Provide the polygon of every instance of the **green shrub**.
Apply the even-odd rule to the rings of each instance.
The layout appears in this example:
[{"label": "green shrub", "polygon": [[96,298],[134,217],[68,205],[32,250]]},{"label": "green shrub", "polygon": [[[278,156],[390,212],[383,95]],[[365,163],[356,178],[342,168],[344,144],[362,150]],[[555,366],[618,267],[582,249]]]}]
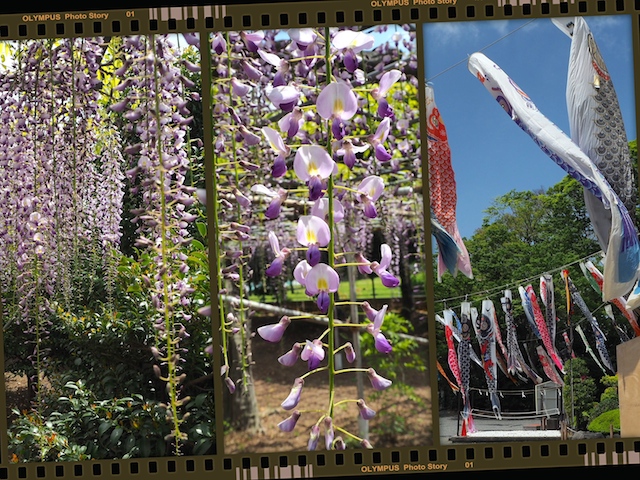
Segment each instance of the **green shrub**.
[{"label": "green shrub", "polygon": [[600,415],[590,422],[587,428],[589,431],[594,432],[606,434],[610,433],[611,426],[613,426],[613,432],[620,432],[620,412],[619,408],[614,410],[610,410]]}]

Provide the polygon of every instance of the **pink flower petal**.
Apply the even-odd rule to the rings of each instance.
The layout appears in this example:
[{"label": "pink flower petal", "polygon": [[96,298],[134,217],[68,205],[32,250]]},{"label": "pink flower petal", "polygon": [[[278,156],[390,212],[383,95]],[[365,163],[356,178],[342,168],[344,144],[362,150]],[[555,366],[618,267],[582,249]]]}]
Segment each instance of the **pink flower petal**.
[{"label": "pink flower petal", "polygon": [[293,164],[295,173],[302,181],[306,181],[313,177],[318,177],[322,179],[328,178],[333,172],[335,163],[325,149],[318,145],[303,145],[297,150]]},{"label": "pink flower petal", "polygon": [[301,260],[297,265],[294,270],[293,275],[295,279],[299,283],[303,286],[306,286],[306,277],[308,273],[311,269],[311,267],[306,260]]},{"label": "pink flower petal", "polygon": [[318,96],[316,104],[318,113],[323,119],[336,118],[343,120],[349,120],[354,116],[358,108],[358,104],[357,99],[351,88],[347,84],[334,82],[328,85],[322,90]]},{"label": "pink flower petal", "polygon": [[372,48],[375,42],[375,38],[371,35],[361,32],[350,30],[344,30],[335,34],[331,42],[334,48],[341,50],[349,48],[350,49],[357,53],[363,50],[370,49]]},{"label": "pink flower petal", "polygon": [[323,247],[329,244],[331,237],[331,233],[328,225],[322,218],[312,215],[304,215],[299,217],[296,235],[297,240],[301,245],[306,246],[314,244]]},{"label": "pink flower petal", "polygon": [[338,289],[340,281],[339,275],[328,264],[320,263],[312,267],[305,278],[307,291],[312,295],[317,295],[320,291],[331,292],[336,292]]}]

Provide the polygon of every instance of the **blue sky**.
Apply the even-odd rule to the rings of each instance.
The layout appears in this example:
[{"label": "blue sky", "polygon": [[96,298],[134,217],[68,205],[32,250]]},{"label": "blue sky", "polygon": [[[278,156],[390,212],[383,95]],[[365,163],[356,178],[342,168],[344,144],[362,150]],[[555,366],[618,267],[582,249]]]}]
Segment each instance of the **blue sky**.
[{"label": "blue sky", "polygon": [[[543,153],[523,131],[514,123],[482,85],[467,69],[466,58],[479,50],[500,66],[528,95],[544,115],[569,135],[565,93],[569,53],[571,40],[548,19],[535,20],[437,23],[424,25],[426,78],[434,87],[435,100],[447,129],[457,185],[457,218],[462,237],[470,237],[481,225],[485,210],[495,198],[511,190],[535,190],[552,186],[564,177],[565,172]],[[628,139],[633,141],[636,135],[631,18],[627,16],[599,16],[586,19],[610,73],[621,107]]]}]

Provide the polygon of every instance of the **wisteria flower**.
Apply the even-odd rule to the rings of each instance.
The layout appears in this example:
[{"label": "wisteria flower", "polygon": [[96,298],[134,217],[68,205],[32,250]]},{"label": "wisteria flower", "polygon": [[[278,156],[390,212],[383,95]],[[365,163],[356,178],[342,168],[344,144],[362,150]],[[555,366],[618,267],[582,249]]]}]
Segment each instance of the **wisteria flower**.
[{"label": "wisteria flower", "polygon": [[267,97],[273,104],[277,108],[279,108],[285,112],[291,112],[297,104],[299,100],[300,94],[299,90],[295,87],[290,85],[275,86],[267,95]]},{"label": "wisteria flower", "polygon": [[248,94],[252,87],[238,80],[237,78],[233,77],[230,82],[231,84],[233,94],[239,97],[242,97]]},{"label": "wisteria flower", "polygon": [[[293,274],[295,280],[301,285],[306,288],[306,277],[308,273],[311,269],[311,267],[307,261],[308,260],[303,260],[298,263],[294,269]],[[307,291],[307,295],[312,296],[308,293]]]},{"label": "wisteria flower", "polygon": [[264,40],[265,34],[261,31],[257,31],[255,32],[241,32],[241,37],[246,46],[249,51],[254,53],[258,51],[260,43]]},{"label": "wisteria flower", "polygon": [[370,148],[370,144],[358,145],[354,145],[350,139],[343,139],[341,146],[336,152],[337,157],[342,157],[343,163],[351,170],[355,164],[357,159],[356,155],[359,153],[362,153],[366,151]]},{"label": "wisteria flower", "polygon": [[374,345],[377,351],[384,354],[388,354],[392,351],[392,347],[390,343],[384,335],[380,330],[375,328],[373,324],[368,324],[366,328],[369,333],[374,337]]},{"label": "wisteria flower", "polygon": [[331,450],[333,443],[335,434],[332,419],[331,417],[325,417],[324,421],[325,433],[325,446],[327,450]]},{"label": "wisteria flower", "polygon": [[309,28],[300,28],[296,29],[291,29],[287,31],[288,34],[291,39],[296,45],[299,50],[303,51],[307,49],[311,44],[315,42],[317,35],[313,29]]},{"label": "wisteria flower", "polygon": [[372,386],[375,390],[380,391],[384,390],[391,386],[392,381],[381,376],[372,368],[370,368],[366,371]]},{"label": "wisteria flower", "polygon": [[377,218],[377,211],[374,202],[378,200],[384,191],[384,182],[380,176],[372,175],[363,179],[359,186],[357,188],[357,200],[362,203],[365,216],[369,218]]},{"label": "wisteria flower", "polygon": [[312,451],[316,449],[319,441],[320,435],[320,429],[319,425],[316,424],[311,427],[310,436],[307,449],[310,451]]},{"label": "wisteria flower", "polygon": [[373,447],[371,443],[366,439],[362,439],[360,443],[363,448],[368,449],[373,449]]},{"label": "wisteria flower", "polygon": [[301,360],[308,362],[308,369],[312,370],[316,369],[325,357],[325,352],[322,343],[318,338],[312,341],[306,340],[306,343],[300,355]]},{"label": "wisteria flower", "polygon": [[358,108],[358,104],[357,99],[350,86],[344,83],[332,82],[321,91],[317,98],[316,105],[318,114],[325,119],[330,119],[349,120],[354,116]]},{"label": "wisteria flower", "polygon": [[358,67],[358,62],[357,53],[363,50],[371,49],[375,42],[375,38],[371,35],[362,32],[358,32],[350,30],[344,30],[337,33],[333,38],[332,43],[335,49],[343,52],[343,62],[348,72],[353,73]]},{"label": "wisteria flower", "polygon": [[303,348],[303,345],[297,342],[296,342],[289,351],[278,358],[278,362],[283,365],[289,367],[294,365],[297,361]]},{"label": "wisteria flower", "polygon": [[235,392],[236,388],[236,386],[232,379],[228,377],[227,376],[224,380],[225,384],[227,387],[230,393],[232,394]]},{"label": "wisteria flower", "polygon": [[367,406],[364,400],[365,399],[358,399],[357,404],[360,414],[361,417],[366,420],[371,420],[376,415],[376,411]]},{"label": "wisteria flower", "polygon": [[281,431],[286,432],[290,432],[294,430],[295,426],[301,415],[301,414],[298,410],[294,410],[291,416],[284,420],[278,423],[278,427]]},{"label": "wisteria flower", "polygon": [[374,88],[371,93],[374,99],[379,100],[385,98],[391,88],[402,76],[402,72],[396,69],[392,69],[381,76],[378,87]]},{"label": "wisteria flower", "polygon": [[381,258],[380,262],[371,262],[371,271],[380,277],[383,285],[389,288],[393,288],[398,286],[400,282],[396,277],[387,271],[390,265],[392,256],[391,249],[388,244],[381,244]]},{"label": "wisteria flower", "polygon": [[333,448],[334,446],[335,450],[345,450],[346,448],[346,444],[344,440],[341,436],[337,436],[339,437],[336,437],[333,443]]},{"label": "wisteria flower", "polygon": [[290,148],[284,144],[284,142],[280,135],[275,129],[268,127],[263,127],[262,132],[269,144],[273,152],[277,155],[272,168],[272,177],[277,178],[284,176],[287,170],[286,159],[290,152]]},{"label": "wisteria flower", "polygon": [[285,400],[281,404],[282,408],[286,410],[290,410],[296,407],[300,401],[301,393],[304,384],[304,380],[298,376],[294,381],[293,386],[289,394]]},{"label": "wisteria flower", "polygon": [[[328,221],[329,205],[329,200],[323,197],[315,201],[310,210],[311,215],[316,216]],[[337,223],[343,220],[344,216],[344,207],[338,199],[333,199],[333,222]]]},{"label": "wisteria flower", "polygon": [[274,232],[270,231],[268,235],[269,242],[273,252],[274,252],[275,256],[274,260],[265,271],[265,274],[270,277],[277,276],[281,274],[283,268],[284,262],[288,256],[292,252],[287,248],[280,249],[279,242],[277,237]]},{"label": "wisteria flower", "polygon": [[242,69],[249,79],[256,81],[261,79],[263,74],[249,59],[242,60]]},{"label": "wisteria flower", "polygon": [[267,52],[259,48],[258,53],[263,60],[276,68],[276,74],[273,81],[273,86],[278,87],[286,85],[286,75],[289,70],[289,63],[285,60],[272,53]]},{"label": "wisteria flower", "polygon": [[357,111],[358,107],[357,98],[349,85],[342,83],[332,82],[323,89],[318,96],[316,103],[317,111],[320,116],[327,120],[332,118],[332,133],[336,139],[341,140],[344,136],[344,122],[352,118]]},{"label": "wisteria flower", "polygon": [[294,170],[299,179],[307,183],[309,187],[309,199],[313,202],[323,195],[324,184],[323,180],[329,177],[333,172],[335,167],[335,163],[325,149],[318,145],[304,145],[297,150],[293,164]]},{"label": "wisteria flower", "polygon": [[298,107],[294,107],[291,111],[278,121],[278,125],[281,131],[287,132],[287,137],[290,138],[296,136],[300,128],[304,122],[303,117],[303,113],[302,109]]},{"label": "wisteria flower", "polygon": [[323,314],[328,312],[330,300],[329,294],[338,291],[340,281],[339,276],[335,270],[328,265],[323,263],[319,263],[312,267],[305,277],[306,286],[306,292],[312,296],[318,295],[317,302],[318,307]]},{"label": "wisteria flower", "polygon": [[328,224],[322,218],[312,215],[304,215],[299,218],[296,234],[297,241],[302,245],[308,247],[306,257],[307,261],[312,268],[319,263],[321,254],[319,249],[328,245],[331,239],[331,233]]},{"label": "wisteria flower", "polygon": [[355,350],[353,346],[350,342],[346,342],[344,350],[345,350],[345,355],[347,362],[352,363],[356,360],[356,354]]},{"label": "wisteria flower", "polygon": [[386,149],[383,145],[387,138],[390,131],[390,123],[391,119],[389,117],[385,117],[380,123],[374,135],[370,136],[370,143],[373,145],[376,159],[379,161],[384,162],[389,161],[392,157],[390,153]]},{"label": "wisteria flower", "polygon": [[387,72],[380,78],[379,86],[372,91],[372,95],[378,102],[378,107],[377,112],[378,116],[384,118],[388,117],[394,120],[395,116],[388,102],[386,97],[391,87],[401,78],[402,74],[399,70],[394,69]]},{"label": "wisteria flower", "polygon": [[212,42],[212,47],[215,53],[219,55],[227,51],[227,43],[223,35],[219,33],[213,37]]},{"label": "wisteria flower", "polygon": [[257,330],[258,335],[263,338],[263,339],[272,343],[276,343],[281,340],[287,327],[290,325],[291,321],[288,316],[283,316],[277,324],[273,324],[261,326]]},{"label": "wisteria flower", "polygon": [[263,185],[257,184],[251,187],[252,192],[271,198],[271,201],[265,211],[265,218],[272,219],[278,218],[283,202],[288,198],[288,192],[280,187],[277,192]]}]

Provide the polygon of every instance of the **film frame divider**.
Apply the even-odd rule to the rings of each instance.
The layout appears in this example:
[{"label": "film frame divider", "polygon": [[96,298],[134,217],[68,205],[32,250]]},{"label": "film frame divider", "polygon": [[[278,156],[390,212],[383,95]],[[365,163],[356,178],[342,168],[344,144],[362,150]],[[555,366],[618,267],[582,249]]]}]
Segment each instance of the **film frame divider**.
[{"label": "film frame divider", "polygon": [[[68,12],[0,16],[0,41],[42,38],[106,35],[163,34],[190,32],[206,35],[212,32],[272,28],[287,28],[321,26],[351,26],[414,23],[419,26],[432,22],[459,22],[475,20],[523,19],[597,15],[630,15],[632,19],[634,66],[640,65],[639,42],[640,0],[550,1],[458,0],[455,5],[433,0],[381,0],[367,1],[351,0],[348,5],[339,1],[258,4],[255,12],[247,13],[247,5],[209,5]],[[251,480],[261,478],[301,478],[369,475],[373,473],[408,473],[441,470],[438,466],[445,465],[447,471],[472,471],[594,465],[640,464],[640,439],[628,438],[508,444],[440,445],[436,439],[434,445],[354,451],[252,453],[227,455],[109,460],[78,462],[10,464],[7,457],[6,431],[2,438],[2,461],[0,465],[0,479],[107,477],[145,478],[159,475],[166,479],[186,474],[188,478],[204,478],[213,474],[220,480]],[[429,348],[429,362],[434,422],[434,438],[438,438],[437,411],[437,372],[435,368],[435,348]],[[429,297],[429,343],[435,344],[433,299]],[[640,80],[635,78],[636,112],[640,111]],[[0,406],[6,407],[3,380]],[[423,43],[418,41],[418,50],[422,56]],[[424,72],[424,62],[420,61],[419,71]],[[4,355],[0,355],[0,365],[4,365]],[[421,147],[426,157],[426,142]],[[217,412],[223,407],[216,401]],[[0,424],[6,429],[6,418]],[[222,387],[218,378],[216,387]]]}]

